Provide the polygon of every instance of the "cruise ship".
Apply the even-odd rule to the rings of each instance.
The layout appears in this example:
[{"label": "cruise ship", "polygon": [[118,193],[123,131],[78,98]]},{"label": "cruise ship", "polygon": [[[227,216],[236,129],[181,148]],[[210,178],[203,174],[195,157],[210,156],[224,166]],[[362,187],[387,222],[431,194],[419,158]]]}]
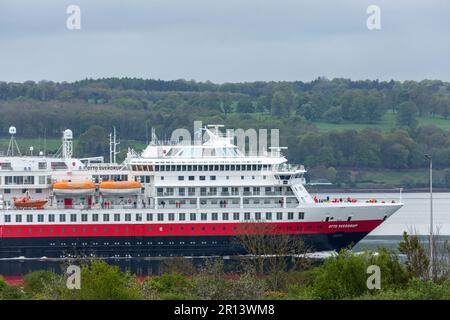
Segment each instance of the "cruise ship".
[{"label": "cruise ship", "polygon": [[60,258],[85,256],[106,257],[145,257],[226,255],[245,254],[245,249],[239,239],[244,234],[257,234],[260,225],[272,233],[302,238],[309,247],[316,251],[336,250],[356,244],[403,206],[401,202],[359,201],[350,198],[321,200],[311,196],[305,188],[305,168],[301,165],[288,164],[279,147],[262,154],[248,154],[237,147],[232,136],[221,132],[220,126],[206,126],[202,130],[203,140],[190,142],[182,141],[162,142],[155,137],[141,153],[129,148],[125,159],[121,164],[116,164],[116,138],[110,134],[110,162],[104,162],[103,157],[75,158],[73,154],[73,132],[67,128],[62,134],[62,145],[57,154],[51,156],[43,153],[22,155],[14,138],[16,128],[10,127],[11,139],[7,153],[0,156],[0,258]]}]

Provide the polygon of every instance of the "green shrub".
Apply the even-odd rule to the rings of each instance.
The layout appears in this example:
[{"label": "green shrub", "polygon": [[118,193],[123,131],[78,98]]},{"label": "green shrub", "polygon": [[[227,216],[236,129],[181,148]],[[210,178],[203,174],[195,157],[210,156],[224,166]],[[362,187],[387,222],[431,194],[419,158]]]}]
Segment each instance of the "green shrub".
[{"label": "green shrub", "polygon": [[0,300],[15,300],[24,298],[22,293],[18,287],[7,284],[5,280],[0,276]]}]

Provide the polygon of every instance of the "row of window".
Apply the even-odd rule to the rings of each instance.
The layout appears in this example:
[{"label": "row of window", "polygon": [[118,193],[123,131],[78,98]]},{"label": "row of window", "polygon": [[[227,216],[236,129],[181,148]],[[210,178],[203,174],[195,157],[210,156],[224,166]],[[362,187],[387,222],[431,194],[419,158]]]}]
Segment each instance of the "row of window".
[{"label": "row of window", "polygon": [[[7,194],[11,194],[11,189],[3,189],[3,193]],[[34,189],[35,191],[35,193],[42,193],[42,189],[38,188]],[[31,191],[28,189],[23,189],[21,190],[22,194],[24,194],[28,191]]]},{"label": "row of window", "polygon": [[[187,221],[188,219],[191,221],[208,221],[208,215],[211,221],[219,221],[219,213],[170,213],[166,214],[160,213],[155,214],[149,213],[145,214],[137,213],[134,216],[134,221],[139,222],[145,217],[146,221],[171,221],[175,221],[176,217],[178,221]],[[59,222],[79,222],[79,216],[82,222],[88,222],[88,214],[68,214],[70,215],[63,214],[51,214],[47,215],[48,220],[44,221],[45,214],[37,214],[37,222],[41,223],[46,222],[56,222],[56,216]],[[119,222],[123,219],[123,221],[130,222],[132,221],[132,214],[128,213],[124,214],[107,214],[95,214],[97,213],[91,215],[91,222],[98,222],[101,217],[103,222],[111,222],[109,221]],[[221,221],[230,221],[228,220],[240,221],[242,217],[241,213],[237,212],[230,213],[224,212],[220,214]],[[248,221],[253,219],[256,220],[262,220],[263,213],[259,212],[252,213],[248,212],[244,212],[243,216],[243,220]],[[20,223],[25,222],[30,223],[34,222],[34,216],[30,214],[23,215],[15,215],[15,222]],[[272,220],[276,217],[276,220],[283,220],[284,212],[278,212],[274,213],[270,212],[265,212],[264,215],[265,220]],[[294,220],[294,212],[287,212],[287,220]],[[12,215],[4,215],[5,223],[11,223]],[[304,212],[299,212],[297,217],[300,221],[304,219]]]},{"label": "row of window", "polygon": [[35,178],[37,178],[38,184],[42,185],[45,184],[51,184],[51,177],[49,176],[5,176],[3,180],[1,176],[0,178],[0,184],[9,185],[34,185],[36,180]]},{"label": "row of window", "polygon": [[240,165],[155,165],[155,171],[166,171],[164,172],[171,171],[259,171],[263,169],[267,170],[269,167],[269,165],[260,165],[262,164],[254,165],[249,164],[245,165],[244,164]]}]

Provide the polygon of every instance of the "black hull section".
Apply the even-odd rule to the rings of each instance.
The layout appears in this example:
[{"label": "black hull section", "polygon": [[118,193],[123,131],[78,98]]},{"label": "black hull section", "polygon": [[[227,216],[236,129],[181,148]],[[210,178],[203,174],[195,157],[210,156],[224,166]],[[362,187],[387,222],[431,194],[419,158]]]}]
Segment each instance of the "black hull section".
[{"label": "black hull section", "polygon": [[[238,239],[230,236],[217,236],[173,237],[168,236],[164,237],[124,237],[52,238],[4,238],[0,240],[0,259],[6,259],[23,257],[27,258],[40,258],[44,257],[51,258],[82,257],[125,258],[163,257],[178,256],[228,256],[246,253]],[[301,235],[301,238],[312,251],[320,251],[339,250],[355,244],[368,234],[364,233],[346,233]]]}]

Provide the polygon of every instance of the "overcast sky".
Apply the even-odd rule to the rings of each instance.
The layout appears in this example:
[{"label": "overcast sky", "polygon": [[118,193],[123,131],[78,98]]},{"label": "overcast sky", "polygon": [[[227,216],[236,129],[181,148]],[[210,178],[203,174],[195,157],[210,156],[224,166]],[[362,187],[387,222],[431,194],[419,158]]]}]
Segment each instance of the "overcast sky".
[{"label": "overcast sky", "polygon": [[[0,80],[7,81],[45,80],[71,81],[92,77],[140,77],[144,78],[209,80],[220,83],[265,80],[298,80],[309,81],[320,76],[358,79],[405,80],[437,79],[450,81],[450,1],[446,0],[247,0],[131,0],[124,1],[108,0],[0,0]],[[68,30],[66,26],[66,8],[73,3],[81,8],[81,30]],[[369,30],[366,25],[367,16],[366,9],[371,3],[381,7],[381,30]]]}]

